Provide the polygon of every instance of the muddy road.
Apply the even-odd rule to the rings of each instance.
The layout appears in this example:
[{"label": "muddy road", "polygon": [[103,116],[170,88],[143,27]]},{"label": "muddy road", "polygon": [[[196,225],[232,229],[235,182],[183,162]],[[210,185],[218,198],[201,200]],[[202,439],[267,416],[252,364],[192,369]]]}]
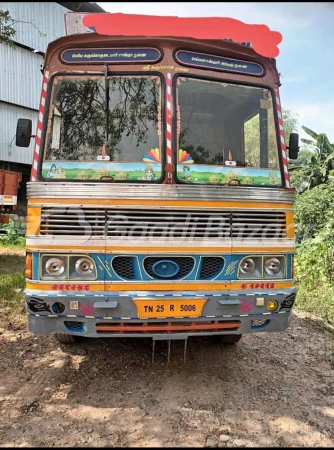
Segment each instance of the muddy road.
[{"label": "muddy road", "polygon": [[334,447],[334,396],[333,335],[314,321],[295,315],[291,327],[284,332],[276,334],[263,333],[246,335],[234,346],[224,346],[211,339],[188,339],[187,361],[183,363],[183,342],[172,342],[170,362],[167,366],[167,342],[156,342],[155,362],[152,366],[152,340],[83,340],[80,344],[61,345],[49,337],[37,337],[29,333],[25,327],[10,331],[0,330],[0,446],[22,447],[27,446],[165,447],[321,446]]}]

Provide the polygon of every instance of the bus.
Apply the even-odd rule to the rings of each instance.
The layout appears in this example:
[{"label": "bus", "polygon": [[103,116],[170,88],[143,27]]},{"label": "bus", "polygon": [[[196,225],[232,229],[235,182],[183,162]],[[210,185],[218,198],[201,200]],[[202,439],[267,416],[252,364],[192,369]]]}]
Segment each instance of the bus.
[{"label": "bus", "polygon": [[[293,278],[295,242],[293,210],[295,191],[290,184],[287,158],[296,159],[298,154],[298,134],[292,133],[286,147],[279,92],[280,80],[275,58],[260,54],[251,43],[203,36],[203,27],[194,27],[184,36],[182,25],[177,31],[168,25],[169,18],[159,18],[159,32],[152,26],[152,35],[134,34],[133,21],[116,33],[115,14],[83,15],[79,17],[83,29],[49,43],[44,59],[41,97],[31,177],[28,187],[28,220],[26,238],[26,279],[25,300],[29,330],[38,335],[54,335],[60,343],[73,343],[78,337],[103,338],[149,338],[153,340],[185,340],[194,336],[216,336],[221,343],[237,343],[243,334],[257,332],[280,332],[289,327],[296,293]],[[15,145],[29,147],[32,123],[24,118],[18,121]],[[201,19],[218,33],[215,19]],[[103,20],[107,27],[94,26],[94,20]]]}]

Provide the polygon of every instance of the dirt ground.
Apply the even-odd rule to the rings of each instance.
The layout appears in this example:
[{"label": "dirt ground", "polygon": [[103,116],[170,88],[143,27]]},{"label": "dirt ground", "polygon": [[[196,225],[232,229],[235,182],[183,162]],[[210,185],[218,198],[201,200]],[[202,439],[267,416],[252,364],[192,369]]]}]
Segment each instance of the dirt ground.
[{"label": "dirt ground", "polygon": [[25,447],[29,446],[136,447],[202,447],[289,446],[334,447],[334,386],[333,335],[312,320],[295,315],[291,327],[282,333],[264,333],[245,335],[235,346],[223,346],[212,339],[198,338],[189,339],[186,362],[183,361],[183,342],[177,341],[171,342],[171,359],[167,366],[167,341],[156,343],[155,362],[152,366],[152,340],[99,340],[91,339],[67,346],[58,343],[50,336],[35,337],[24,328],[10,331],[0,330],[0,446]]}]

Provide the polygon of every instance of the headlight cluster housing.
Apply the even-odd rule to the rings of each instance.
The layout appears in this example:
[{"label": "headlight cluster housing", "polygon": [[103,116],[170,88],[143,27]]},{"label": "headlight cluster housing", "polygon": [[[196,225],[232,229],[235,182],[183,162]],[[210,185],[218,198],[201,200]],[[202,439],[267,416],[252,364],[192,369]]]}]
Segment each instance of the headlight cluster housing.
[{"label": "headlight cluster housing", "polygon": [[239,265],[238,276],[239,279],[265,279],[286,278],[286,257],[281,255],[278,256],[274,255],[268,255],[264,256],[248,256],[242,259]]},{"label": "headlight cluster housing", "polygon": [[95,280],[97,277],[97,271],[95,263],[93,259],[86,255],[60,255],[42,254],[40,260],[40,269],[41,279],[50,280]]}]

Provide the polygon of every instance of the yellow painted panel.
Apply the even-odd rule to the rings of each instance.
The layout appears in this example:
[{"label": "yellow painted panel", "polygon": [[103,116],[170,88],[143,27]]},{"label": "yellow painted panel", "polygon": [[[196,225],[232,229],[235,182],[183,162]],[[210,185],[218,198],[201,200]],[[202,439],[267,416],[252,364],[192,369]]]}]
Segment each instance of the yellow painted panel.
[{"label": "yellow painted panel", "polygon": [[40,222],[41,214],[41,207],[28,207],[27,210],[27,227],[26,234],[29,236],[34,236],[39,235]]}]

